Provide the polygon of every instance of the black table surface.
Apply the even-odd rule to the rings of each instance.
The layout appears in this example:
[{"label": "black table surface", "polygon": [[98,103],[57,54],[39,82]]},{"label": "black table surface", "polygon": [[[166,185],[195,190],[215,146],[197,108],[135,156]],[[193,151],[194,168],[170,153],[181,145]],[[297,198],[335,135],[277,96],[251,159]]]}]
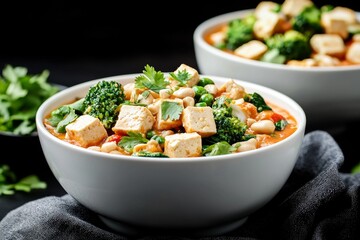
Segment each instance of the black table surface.
[{"label": "black table surface", "polygon": [[[255,7],[259,1],[231,1],[234,3],[220,4],[207,3],[206,9],[195,6],[187,7],[189,3],[183,2],[186,13],[181,12],[181,7],[175,9],[169,6],[159,9],[155,6],[146,6],[138,11],[134,17],[124,17],[123,13],[124,9],[97,4],[82,5],[73,3],[69,4],[52,1],[38,9],[33,2],[24,5],[16,6],[17,13],[16,18],[22,25],[17,25],[10,19],[14,11],[2,11],[2,21],[7,21],[2,28],[3,36],[1,40],[0,66],[7,64],[15,66],[25,66],[33,73],[38,73],[47,68],[50,72],[49,82],[69,86],[99,78],[124,74],[139,73],[147,63],[164,72],[174,71],[182,62],[198,69],[193,48],[192,33],[197,25],[210,17],[227,12]],[[37,174],[41,180],[46,181],[49,186],[44,190],[38,190],[27,193],[18,192],[11,196],[0,196],[0,220],[10,211],[30,201],[47,196],[62,196],[66,193],[56,180],[48,166],[36,139],[29,139],[29,145],[17,147],[17,143],[7,143],[18,158],[14,160],[1,155],[0,163],[6,162],[21,175]],[[308,125],[306,131],[319,130],[327,130],[335,139],[345,154],[345,161],[342,171],[347,172],[360,160],[357,156],[355,136],[359,136],[360,130],[360,118],[352,121],[330,124],[325,123],[314,126]],[[343,5],[354,9],[358,8],[356,1],[342,1]],[[136,1],[129,1],[130,7],[137,9]],[[5,140],[1,140],[1,150],[6,149]],[[331,2],[327,1],[316,1],[320,5]],[[138,22],[133,21],[136,15]],[[9,0],[7,4],[15,4]],[[334,5],[338,5],[337,1],[333,1]]]}]

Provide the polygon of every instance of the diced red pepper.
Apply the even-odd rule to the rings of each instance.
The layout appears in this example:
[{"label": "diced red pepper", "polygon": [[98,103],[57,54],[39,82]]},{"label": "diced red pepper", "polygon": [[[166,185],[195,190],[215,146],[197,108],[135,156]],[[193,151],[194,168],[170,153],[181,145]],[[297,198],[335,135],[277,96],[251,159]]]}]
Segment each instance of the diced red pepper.
[{"label": "diced red pepper", "polygon": [[272,119],[275,123],[281,120],[284,120],[285,119],[282,115],[277,113],[273,113],[273,115],[271,117]]},{"label": "diced red pepper", "polygon": [[109,136],[107,140],[107,142],[109,142],[113,141],[117,143],[121,140],[122,136],[123,135],[114,134],[110,136]]}]

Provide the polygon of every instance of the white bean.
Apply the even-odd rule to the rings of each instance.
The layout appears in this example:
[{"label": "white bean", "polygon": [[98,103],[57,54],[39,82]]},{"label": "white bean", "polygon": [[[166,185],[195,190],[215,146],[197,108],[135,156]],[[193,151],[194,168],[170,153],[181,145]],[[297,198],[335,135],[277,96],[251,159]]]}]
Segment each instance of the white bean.
[{"label": "white bean", "polygon": [[135,84],[133,83],[127,83],[129,84],[125,84],[123,88],[124,88],[124,91],[125,97],[128,101],[131,97],[132,92],[135,86]]},{"label": "white bean", "polygon": [[193,89],[192,88],[184,87],[185,88],[181,88],[173,92],[173,94],[172,94],[174,97],[182,99],[186,97],[195,97],[195,93]]},{"label": "white bean", "polygon": [[166,99],[170,98],[171,94],[170,91],[172,90],[166,89],[162,89],[159,91],[159,95],[161,99]]},{"label": "white bean", "polygon": [[274,132],[275,131],[275,127],[274,123],[270,120],[263,120],[256,122],[252,124],[250,128],[255,132],[259,134],[270,134]]},{"label": "white bean", "polygon": [[97,151],[100,151],[100,147],[98,146],[91,146],[86,149]]},{"label": "white bean", "polygon": [[189,106],[193,106],[195,105],[195,101],[193,97],[186,97],[183,99],[183,103],[185,108]]},{"label": "white bean", "polygon": [[208,84],[204,87],[207,92],[215,96],[216,94],[217,96],[218,90],[218,89],[216,85],[212,84]]},{"label": "white bean", "polygon": [[103,144],[102,144],[101,148],[101,152],[106,152],[108,153],[117,149],[117,145],[116,142],[112,141],[111,142],[107,142]]},{"label": "white bean", "polygon": [[236,151],[239,152],[243,152],[247,151],[254,150],[257,148],[257,140],[254,138],[249,139],[248,141],[244,141],[240,142],[240,146],[238,147]]}]

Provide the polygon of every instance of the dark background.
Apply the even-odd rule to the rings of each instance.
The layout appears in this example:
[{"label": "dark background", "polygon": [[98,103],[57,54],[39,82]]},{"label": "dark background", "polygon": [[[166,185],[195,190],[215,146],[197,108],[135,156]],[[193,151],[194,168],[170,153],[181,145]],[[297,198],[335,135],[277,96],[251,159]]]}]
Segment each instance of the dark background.
[{"label": "dark background", "polygon": [[[97,77],[134,72],[139,72],[147,62],[164,71],[171,71],[181,63],[187,63],[196,67],[192,35],[197,25],[209,18],[220,14],[243,9],[255,8],[260,1],[205,1],[201,2],[184,0],[185,1],[144,1],[90,1],[83,2],[73,1],[49,1],[42,3],[35,1],[20,2],[16,1],[10,1],[2,3],[1,11],[0,66],[9,63],[15,65],[25,65],[33,72],[37,72],[45,68],[49,69],[51,74],[51,81],[64,83],[70,85]],[[325,4],[339,5],[359,10],[357,1],[315,1],[316,6],[321,6]],[[280,3],[284,1],[274,1]]]},{"label": "dark background", "polygon": [[[260,1],[184,1],[143,2],[137,1],[87,1],[83,3],[76,1],[49,1],[42,3],[35,1],[20,2],[16,1],[3,1],[0,9],[0,68],[8,64],[27,67],[30,73],[39,73],[45,69],[50,71],[49,81],[68,86],[90,80],[109,76],[132,73],[139,73],[147,63],[164,72],[173,71],[182,63],[198,68],[197,67],[193,45],[193,32],[200,23],[219,14],[245,9],[255,8]],[[48,189],[27,193],[19,193],[9,197],[0,196],[0,220],[11,210],[16,208],[29,201],[49,195],[61,195],[65,193],[53,176],[42,154],[42,150],[36,141],[27,141],[25,151],[23,142],[11,142],[0,138],[2,155],[0,157],[0,165],[5,158],[19,174],[20,169],[23,174],[36,174],[48,183]],[[316,130],[325,130],[331,133],[339,144],[345,155],[344,171],[348,171],[355,162],[359,161],[351,140],[358,129],[358,122],[328,126],[324,123],[317,126],[307,126],[307,131]],[[347,7],[360,11],[357,1],[314,1],[317,6],[328,4]],[[24,155],[15,161],[14,154],[9,158],[4,155],[5,149],[16,149],[10,152]],[[4,140],[8,143],[11,147],[4,147]]]}]

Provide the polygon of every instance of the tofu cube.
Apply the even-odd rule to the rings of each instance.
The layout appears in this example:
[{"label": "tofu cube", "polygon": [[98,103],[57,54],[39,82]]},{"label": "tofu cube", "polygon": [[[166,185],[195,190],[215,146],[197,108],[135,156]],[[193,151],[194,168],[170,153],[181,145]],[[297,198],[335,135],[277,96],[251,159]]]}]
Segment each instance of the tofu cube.
[{"label": "tofu cube", "polygon": [[309,6],[313,5],[313,2],[309,0],[285,0],[282,5],[281,8],[281,12],[285,14],[286,16],[291,17],[297,16],[299,14],[303,11],[303,9]]},{"label": "tofu cube", "polygon": [[267,38],[271,36],[275,33],[277,32],[280,27],[282,20],[281,16],[278,14],[269,12],[269,13],[256,21],[253,28],[254,35],[259,39],[262,40]]},{"label": "tofu cube", "polygon": [[339,35],[335,34],[314,34],[310,40],[310,43],[312,48],[316,53],[333,56],[336,57],[341,57],[344,55],[346,48],[343,40]]},{"label": "tofu cube", "polygon": [[352,40],[355,42],[360,42],[360,34],[355,34],[354,36],[353,34]]},{"label": "tofu cube", "polygon": [[234,100],[239,99],[244,97],[246,93],[244,87],[235,82],[232,78],[231,80],[229,80],[222,85],[220,87],[218,90],[218,94],[225,96]]},{"label": "tofu cube", "polygon": [[101,122],[98,118],[93,117],[89,115],[82,115],[75,120],[75,121],[71,123],[66,126],[66,130],[68,139],[75,141],[79,145],[83,147],[88,147],[93,145],[97,145],[109,136],[108,135],[106,130]]},{"label": "tofu cube", "polygon": [[336,34],[340,35],[343,39],[346,39],[348,36],[349,35],[348,30],[347,28],[348,24],[345,20],[337,17],[337,15],[336,15],[331,12],[326,12],[321,15],[321,23],[325,30],[325,33],[330,34]]},{"label": "tofu cube", "polygon": [[356,64],[360,64],[360,42],[353,42],[348,49],[346,55],[346,60],[352,63]]},{"label": "tofu cube", "polygon": [[349,8],[337,6],[333,10],[328,13],[331,13],[336,19],[340,19],[346,22],[348,25],[353,24],[357,22],[357,18],[356,13],[355,11]]},{"label": "tofu cube", "polygon": [[338,58],[329,56],[328,55],[318,54],[314,54],[312,58],[316,61],[316,65],[319,66],[336,66],[340,65],[341,62],[340,61]]},{"label": "tofu cube", "polygon": [[171,158],[175,158],[180,157],[178,158],[187,157],[197,157],[201,156],[202,152],[202,141],[201,136],[197,133],[178,133],[176,134],[170,135],[165,137],[164,150],[164,154],[170,157]]},{"label": "tofu cube", "polygon": [[112,129],[115,133],[120,134],[127,133],[128,131],[139,132],[144,134],[153,127],[155,120],[152,114],[148,108],[141,106],[123,105],[120,110],[117,121],[115,125]]},{"label": "tofu cube", "polygon": [[175,103],[183,109],[184,109],[183,100],[181,99],[176,98],[174,99],[160,99],[158,104],[160,105],[159,110],[157,114],[155,126],[156,129],[161,130],[169,130],[178,127],[182,126],[181,115],[183,111],[181,111],[181,113],[178,119],[174,119],[168,118],[164,119],[162,115],[167,115],[165,114],[166,108],[165,109],[166,103],[170,103],[174,104]]},{"label": "tofu cube", "polygon": [[257,109],[252,103],[247,102],[246,103],[242,97],[241,99],[233,100],[230,105],[230,106],[232,109],[232,114],[235,118],[236,117],[243,122],[246,122],[248,118],[256,118],[257,114],[258,114]]},{"label": "tofu cube", "polygon": [[130,100],[130,102],[136,103],[149,105],[149,104],[153,103],[154,99],[154,98],[150,90],[141,89],[137,88],[134,88],[131,93]]},{"label": "tofu cube", "polygon": [[135,87],[135,83],[131,82],[133,83],[129,83],[125,84],[123,88],[124,88],[125,99],[128,100],[130,100],[132,93]]},{"label": "tofu cube", "polygon": [[280,4],[270,1],[261,1],[256,7],[254,11],[254,14],[257,19],[259,19],[265,17],[270,13],[274,13],[274,9],[276,9],[279,5]]},{"label": "tofu cube", "polygon": [[210,41],[214,44],[212,45],[218,46],[224,43],[226,36],[226,32],[224,31],[225,32],[220,31],[222,32],[217,32],[210,35]]},{"label": "tofu cube", "polygon": [[236,49],[234,51],[235,54],[241,57],[249,59],[257,60],[261,58],[261,57],[268,49],[267,45],[262,42],[258,40],[252,40],[242,45]]},{"label": "tofu cube", "polygon": [[212,109],[211,107],[192,107],[190,106],[184,109],[182,118],[183,126],[186,132],[189,133],[195,132],[199,134],[199,135],[203,137],[207,137],[216,134],[217,131]]},{"label": "tofu cube", "polygon": [[186,71],[190,76],[190,77],[186,84],[187,87],[191,87],[195,85],[199,82],[200,78],[199,74],[197,70],[185,64],[181,64],[175,71],[174,73],[177,74],[181,71]]}]

